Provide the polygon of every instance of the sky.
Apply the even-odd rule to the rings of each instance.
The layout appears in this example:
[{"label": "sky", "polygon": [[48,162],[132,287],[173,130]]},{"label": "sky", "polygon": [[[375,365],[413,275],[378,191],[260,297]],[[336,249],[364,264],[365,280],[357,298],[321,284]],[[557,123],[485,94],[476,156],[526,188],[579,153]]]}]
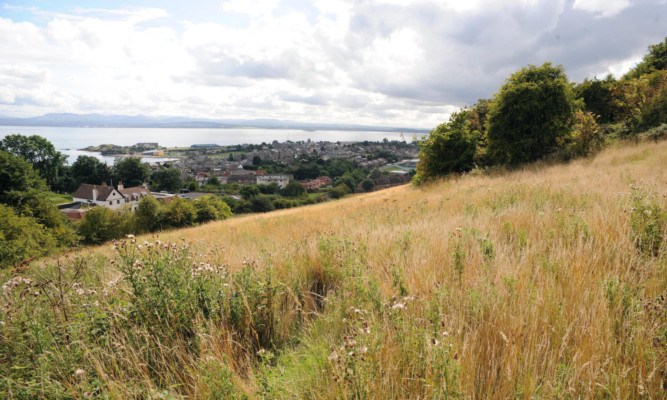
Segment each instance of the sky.
[{"label": "sky", "polygon": [[667,33],[667,0],[442,0],[438,1],[382,0],[95,0],[0,0],[0,115],[26,117],[58,112],[190,117],[195,118],[271,118],[311,122],[430,128],[446,121],[452,112],[495,94],[508,76],[527,65],[548,62],[563,65],[571,82],[612,74],[619,78],[646,55],[648,46],[663,41]]}]

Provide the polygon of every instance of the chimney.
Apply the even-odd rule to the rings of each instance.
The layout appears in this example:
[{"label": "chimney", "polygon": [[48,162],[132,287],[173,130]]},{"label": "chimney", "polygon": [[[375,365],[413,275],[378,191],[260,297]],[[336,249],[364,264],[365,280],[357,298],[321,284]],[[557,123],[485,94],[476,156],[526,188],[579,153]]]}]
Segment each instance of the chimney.
[{"label": "chimney", "polygon": [[124,187],[122,181],[119,181],[118,185],[118,189],[119,191],[124,189]]},{"label": "chimney", "polygon": [[95,202],[97,201],[98,191],[96,185],[93,185],[92,195],[93,197],[93,202]]},{"label": "chimney", "polygon": [[147,184],[145,180],[144,179],[142,186],[145,188],[147,188]]},{"label": "chimney", "polygon": [[102,186],[105,187],[107,186],[106,182],[103,182]]}]

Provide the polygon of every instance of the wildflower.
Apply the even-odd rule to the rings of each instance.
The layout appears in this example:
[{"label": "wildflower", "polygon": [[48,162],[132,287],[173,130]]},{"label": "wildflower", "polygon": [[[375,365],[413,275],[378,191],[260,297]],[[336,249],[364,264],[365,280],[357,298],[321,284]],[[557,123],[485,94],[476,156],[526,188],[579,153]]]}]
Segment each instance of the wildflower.
[{"label": "wildflower", "polygon": [[398,310],[406,308],[404,307],[406,306],[402,303],[397,303],[395,304],[390,308],[394,309],[398,309]]},{"label": "wildflower", "polygon": [[358,353],[363,354],[365,354],[368,350],[369,349],[365,346],[361,347],[359,347],[356,349]]},{"label": "wildflower", "polygon": [[134,235],[130,234],[126,234],[126,238],[130,239],[134,239],[135,237]]},{"label": "wildflower", "polygon": [[336,361],[340,358],[339,357],[338,353],[334,350],[329,356],[328,359],[330,361]]},{"label": "wildflower", "polygon": [[84,378],[86,375],[86,371],[83,369],[80,368],[75,371],[74,375],[79,378]]}]

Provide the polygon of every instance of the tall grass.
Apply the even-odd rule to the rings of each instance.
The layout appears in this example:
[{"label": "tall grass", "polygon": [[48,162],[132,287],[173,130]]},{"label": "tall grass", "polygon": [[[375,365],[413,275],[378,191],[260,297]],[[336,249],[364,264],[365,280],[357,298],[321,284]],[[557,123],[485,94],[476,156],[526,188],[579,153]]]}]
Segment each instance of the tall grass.
[{"label": "tall grass", "polygon": [[516,171],[448,179],[420,189],[404,186],[324,204],[233,219],[151,237],[131,238],[61,259],[59,265],[48,262],[5,273],[0,332],[0,393],[6,398],[180,398],[450,398],[664,398],[667,385],[667,299],[666,246],[667,142],[610,148],[594,157],[563,165],[535,164]]}]

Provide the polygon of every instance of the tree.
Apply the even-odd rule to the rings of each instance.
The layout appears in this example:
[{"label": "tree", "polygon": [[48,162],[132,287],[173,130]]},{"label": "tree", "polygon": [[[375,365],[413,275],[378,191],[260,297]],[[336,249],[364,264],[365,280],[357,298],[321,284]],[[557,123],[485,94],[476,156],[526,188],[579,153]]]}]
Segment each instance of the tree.
[{"label": "tree", "polygon": [[576,97],[583,100],[586,109],[599,117],[600,122],[605,123],[609,123],[614,122],[619,115],[619,111],[613,96],[616,84],[616,80],[610,74],[603,80],[594,79],[592,80],[585,80],[574,88]]},{"label": "tree", "polygon": [[287,197],[296,198],[294,197],[299,197],[305,194],[305,190],[303,186],[300,184],[296,182],[289,182],[280,192],[281,195]]},{"label": "tree", "polygon": [[159,191],[165,190],[173,193],[179,191],[183,186],[183,182],[181,172],[178,168],[160,168],[152,173],[150,177],[152,186]]},{"label": "tree", "polygon": [[113,176],[117,183],[122,181],[125,187],[136,187],[142,185],[149,177],[150,171],[148,165],[145,163],[141,162],[141,158],[137,157],[125,157],[116,159],[113,168]]},{"label": "tree", "polygon": [[62,174],[67,157],[61,153],[56,151],[52,143],[39,135],[25,136],[18,134],[5,136],[0,142],[0,149],[4,150],[14,155],[23,157],[25,160],[32,164],[33,168],[39,172],[46,181],[49,186],[54,186],[58,181]]},{"label": "tree", "polygon": [[242,197],[247,200],[251,199],[251,198],[259,195],[260,193],[259,188],[255,185],[247,185],[242,187],[241,187],[239,191]]},{"label": "tree", "polygon": [[488,153],[493,162],[503,164],[517,164],[537,160],[559,149],[570,132],[576,105],[572,91],[562,66],[552,66],[550,62],[539,66],[530,65],[513,74],[505,83],[495,97],[491,106],[488,124]]},{"label": "tree", "polygon": [[474,113],[468,109],[452,115],[448,123],[441,124],[429,133],[428,137],[419,142],[420,151],[419,155],[420,161],[417,166],[417,175],[416,182],[422,183],[438,176],[443,176],[453,173],[461,173],[471,170],[474,166],[474,159],[481,136],[480,132],[472,129],[471,117]]},{"label": "tree", "polygon": [[22,157],[13,155],[4,150],[0,150],[0,202],[14,206],[21,204],[26,192],[33,191],[39,193],[47,191],[46,181],[33,168],[31,164]]},{"label": "tree", "polygon": [[78,232],[85,244],[100,244],[113,239],[121,237],[124,233],[122,228],[124,224],[121,217],[117,212],[105,207],[99,206],[93,208],[87,212],[83,221],[78,226]]},{"label": "tree", "polygon": [[643,57],[642,61],[638,64],[624,76],[624,78],[631,79],[635,79],[647,74],[650,74],[654,72],[667,69],[667,38],[666,36],[664,42],[649,46],[649,53]]},{"label": "tree", "polygon": [[199,186],[197,182],[193,180],[188,182],[187,189],[192,192],[197,190]]},{"label": "tree", "polygon": [[179,198],[175,199],[168,204],[164,213],[164,223],[168,226],[176,228],[194,225],[196,217],[196,212],[193,204],[189,201]]},{"label": "tree", "polygon": [[372,191],[375,185],[372,179],[366,179],[361,182],[362,188],[364,191],[368,192]]},{"label": "tree", "polygon": [[202,223],[213,220],[222,219],[226,219],[232,215],[229,205],[219,197],[208,195],[210,196],[203,196],[195,201],[194,205],[196,212],[196,218],[197,222]]},{"label": "tree", "polygon": [[108,165],[95,157],[82,155],[81,154],[71,166],[71,174],[77,186],[83,183],[99,185],[110,180],[111,176],[111,171]]},{"label": "tree", "polygon": [[34,218],[19,215],[10,207],[0,204],[0,268],[3,268],[14,265],[32,257],[45,256],[56,249],[56,241],[49,231]]},{"label": "tree", "polygon": [[251,204],[251,208],[253,212],[266,212],[273,211],[275,208],[272,202],[270,197],[263,195],[259,195],[250,199]]},{"label": "tree", "polygon": [[161,214],[164,207],[154,196],[145,196],[140,200],[135,213],[137,231],[142,232],[152,232],[159,229],[161,225]]},{"label": "tree", "polygon": [[220,186],[220,182],[218,178],[214,176],[210,176],[207,180],[207,185],[216,186]]}]

